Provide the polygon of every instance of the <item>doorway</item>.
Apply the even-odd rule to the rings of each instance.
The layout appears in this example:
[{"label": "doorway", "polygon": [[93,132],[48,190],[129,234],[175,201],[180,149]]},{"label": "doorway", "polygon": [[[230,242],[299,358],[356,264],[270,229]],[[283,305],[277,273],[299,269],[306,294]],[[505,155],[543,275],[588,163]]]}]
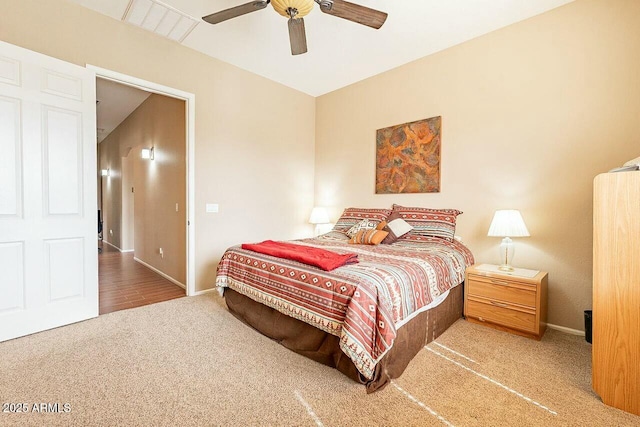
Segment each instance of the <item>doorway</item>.
[{"label": "doorway", "polygon": [[[88,65],[96,71],[98,85],[113,85],[138,95],[139,106],[129,105],[134,110],[115,130],[102,128],[98,123],[98,135],[100,147],[98,191],[103,233],[102,250],[100,257],[100,293],[102,297],[110,286],[115,290],[107,297],[123,309],[194,293],[193,268],[193,167],[194,95]],[[101,313],[114,310],[104,304],[101,298]],[[102,107],[99,93],[98,117]],[[117,99],[129,99],[118,94]]]}]

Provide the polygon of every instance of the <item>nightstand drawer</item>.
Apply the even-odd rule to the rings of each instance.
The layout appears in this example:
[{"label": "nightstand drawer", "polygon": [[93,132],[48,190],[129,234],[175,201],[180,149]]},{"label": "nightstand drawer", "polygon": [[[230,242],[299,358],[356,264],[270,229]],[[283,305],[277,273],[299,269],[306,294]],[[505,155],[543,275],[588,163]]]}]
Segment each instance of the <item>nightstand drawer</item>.
[{"label": "nightstand drawer", "polygon": [[500,279],[494,279],[486,277],[474,276],[470,274],[466,289],[469,295],[480,296],[490,299],[513,303],[532,307],[536,307],[536,288],[532,286],[515,283]]},{"label": "nightstand drawer", "polygon": [[468,295],[466,315],[483,321],[487,321],[508,327],[518,329],[529,332],[536,332],[536,321],[535,310],[501,303],[489,300],[481,299]]}]

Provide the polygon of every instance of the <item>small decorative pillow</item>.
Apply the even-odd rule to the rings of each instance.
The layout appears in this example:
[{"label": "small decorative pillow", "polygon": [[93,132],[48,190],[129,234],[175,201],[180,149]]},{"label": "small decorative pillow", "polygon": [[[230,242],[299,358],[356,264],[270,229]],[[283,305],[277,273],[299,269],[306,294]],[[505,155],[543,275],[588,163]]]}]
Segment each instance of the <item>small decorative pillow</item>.
[{"label": "small decorative pillow", "polygon": [[413,228],[412,226],[402,219],[400,215],[396,212],[394,212],[389,216],[388,221],[382,229],[388,233],[388,234],[381,243],[384,244],[391,244],[398,240],[402,236],[410,232]]},{"label": "small decorative pillow", "polygon": [[352,238],[361,230],[365,230],[376,229],[380,221],[371,220],[369,219],[365,219],[352,226],[346,233],[348,237]]},{"label": "small decorative pillow", "polygon": [[387,238],[388,232],[380,230],[374,229],[361,229],[350,239],[349,243],[354,244],[377,245],[381,243],[386,236]]},{"label": "small decorative pillow", "polygon": [[463,212],[453,209],[434,209],[415,207],[405,207],[393,204],[393,208],[400,216],[404,220],[413,227],[409,234],[430,237],[437,237],[445,239],[448,241],[453,241],[455,233],[456,219]]},{"label": "small decorative pillow", "polygon": [[354,225],[367,218],[379,222],[383,221],[393,212],[389,209],[363,208],[346,208],[332,229],[335,231],[339,231],[345,233]]}]

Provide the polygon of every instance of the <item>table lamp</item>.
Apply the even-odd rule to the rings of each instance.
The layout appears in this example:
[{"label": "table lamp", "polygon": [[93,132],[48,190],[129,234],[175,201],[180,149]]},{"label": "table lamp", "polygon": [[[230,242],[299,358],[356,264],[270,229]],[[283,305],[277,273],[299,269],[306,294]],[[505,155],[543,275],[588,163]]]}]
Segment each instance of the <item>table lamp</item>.
[{"label": "table lamp", "polygon": [[319,236],[320,225],[324,224],[328,224],[330,221],[327,209],[323,207],[314,207],[312,210],[309,221],[310,224],[315,224],[315,236]]},{"label": "table lamp", "polygon": [[493,237],[503,237],[500,247],[500,254],[501,264],[498,269],[509,272],[515,270],[511,265],[515,250],[511,237],[529,237],[530,235],[521,215],[518,210],[497,210],[495,213],[489,229],[488,236]]}]

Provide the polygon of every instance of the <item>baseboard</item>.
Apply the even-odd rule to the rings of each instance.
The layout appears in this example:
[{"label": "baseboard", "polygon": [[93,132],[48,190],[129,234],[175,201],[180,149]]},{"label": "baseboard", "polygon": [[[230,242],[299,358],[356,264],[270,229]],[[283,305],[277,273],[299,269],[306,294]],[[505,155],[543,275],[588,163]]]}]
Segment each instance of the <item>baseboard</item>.
[{"label": "baseboard", "polygon": [[186,290],[186,286],[177,280],[168,275],[154,267],[137,258],[134,255],[134,260],[160,275],[175,284]]},{"label": "baseboard", "polygon": [[104,245],[105,244],[106,244],[119,251],[119,252],[123,252],[123,250],[115,245],[103,239],[102,241]]},{"label": "baseboard", "polygon": [[561,332],[573,335],[581,336],[585,336],[585,331],[578,330],[561,326],[552,324],[546,324],[549,329],[557,330]]},{"label": "baseboard", "polygon": [[212,288],[210,289],[209,289],[198,291],[193,294],[193,296],[196,296],[205,294],[213,292],[217,291],[216,290],[216,288]]},{"label": "baseboard", "polygon": [[127,253],[134,252],[134,249],[129,249],[125,250],[120,248],[113,244],[103,239],[102,242],[112,247],[122,253]]}]

